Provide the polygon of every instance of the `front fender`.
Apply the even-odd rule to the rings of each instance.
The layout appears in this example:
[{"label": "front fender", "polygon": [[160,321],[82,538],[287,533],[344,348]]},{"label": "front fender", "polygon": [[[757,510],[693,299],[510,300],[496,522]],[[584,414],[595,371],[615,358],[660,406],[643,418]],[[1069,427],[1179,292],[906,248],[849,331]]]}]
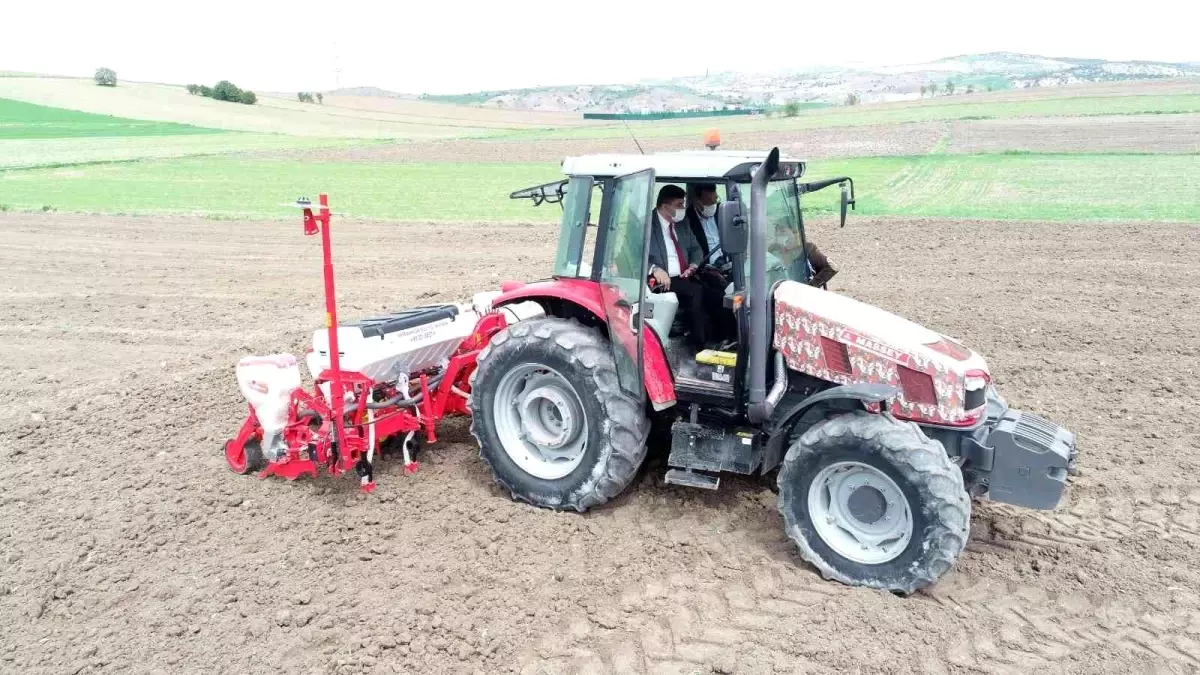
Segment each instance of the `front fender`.
[{"label": "front fender", "polygon": [[[557,308],[560,313],[568,306],[575,315],[582,313],[593,318],[601,325],[606,326],[611,340],[614,329],[627,348],[635,346],[633,333],[629,332],[628,324],[623,322],[615,328],[609,325],[604,298],[598,282],[582,279],[558,279],[531,283],[509,288],[491,301],[492,308],[533,300],[543,305],[548,315],[554,315]],[[676,404],[676,396],[672,375],[661,340],[653,330],[645,330],[643,350],[643,381],[647,395],[656,410],[662,410]]]},{"label": "front fender", "polygon": [[768,438],[764,452],[761,472],[765,474],[780,464],[787,449],[785,444],[799,426],[812,424],[820,420],[819,410],[826,405],[839,402],[857,404],[864,409],[870,409],[871,404],[880,404],[901,394],[898,388],[885,384],[859,383],[831,387],[806,397],[786,397],[776,409],[765,429]]}]

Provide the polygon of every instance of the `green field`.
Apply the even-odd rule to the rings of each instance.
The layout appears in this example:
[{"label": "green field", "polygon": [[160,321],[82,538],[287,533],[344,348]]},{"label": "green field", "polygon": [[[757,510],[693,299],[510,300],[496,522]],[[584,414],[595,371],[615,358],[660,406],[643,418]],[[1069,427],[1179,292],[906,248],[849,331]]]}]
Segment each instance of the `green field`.
[{"label": "green field", "polygon": [[[1189,113],[1200,112],[1200,94],[1180,94],[1176,95],[1141,95],[1023,99],[1008,101],[971,101],[969,96],[955,97],[951,100],[939,99],[903,104],[890,104],[874,106],[821,108],[802,112],[794,117],[770,116],[720,119],[719,126],[723,132],[770,132],[829,127],[879,125],[970,119],[1007,119],[1025,117],[1049,117]],[[622,124],[573,128],[524,131],[494,134],[498,138],[539,140],[603,138],[620,137],[630,133]],[[628,124],[638,138],[699,135],[716,124],[712,119]]]},{"label": "green field", "polygon": [[[405,221],[536,221],[559,218],[558,206],[549,205],[534,209],[529,202],[508,200],[511,191],[560,177],[555,164],[430,164],[303,163],[235,157],[205,157],[0,173],[0,205],[23,210],[49,206],[64,211],[140,214],[202,214],[233,218],[274,218],[288,215],[280,205],[299,195],[327,191],[343,215]],[[858,158],[810,164],[810,179],[846,174],[856,179],[859,215],[894,215],[1065,221],[1108,220],[1200,221],[1200,155],[1047,155],[993,154],[982,155]],[[832,211],[837,199],[835,190],[808,197],[804,207],[814,211]]]},{"label": "green field", "polygon": [[[175,123],[128,119],[50,107],[0,98],[0,139],[54,139],[67,138],[164,136],[221,133],[217,130]],[[4,163],[0,155],[0,166]]]},{"label": "green field", "polygon": [[284,135],[225,132],[224,133],[144,137],[110,137],[0,140],[0,170],[45,167],[56,168],[75,165],[233,153],[366,144],[376,142],[345,139],[304,138]]},{"label": "green field", "polygon": [[[451,144],[440,161],[307,161],[306,156],[288,157],[291,148],[343,146],[379,142],[359,139],[222,131],[168,122],[146,122],[0,99],[0,210],[42,210],[149,215],[190,214],[233,219],[271,219],[289,216],[281,204],[301,195],[327,191],[343,216],[405,221],[508,222],[557,220],[560,210],[554,205],[533,209],[529,202],[508,200],[511,191],[561,177],[557,163],[471,162]],[[1200,155],[1187,153],[1186,139],[1175,154],[1104,153],[1052,154],[1004,153],[972,155],[940,154],[824,160],[809,164],[811,179],[846,174],[856,178],[859,214],[1049,221],[1119,220],[1200,222]],[[902,124],[912,122],[962,119],[1200,112],[1200,94],[1147,94],[1145,89],[1131,89],[1120,94],[1076,96],[1049,93],[948,97],[916,102],[807,110],[794,117],[725,118],[719,124],[723,132],[767,132],[776,132],[817,127]],[[501,137],[533,143],[548,139],[625,136],[625,124],[511,132],[487,130]],[[714,123],[710,119],[636,123],[629,125],[639,137],[697,135]],[[834,211],[837,195],[833,190],[808,197],[805,208],[817,213]],[[279,111],[239,107],[233,113],[271,116]],[[1186,131],[1196,118],[1180,117],[1176,128]]]},{"label": "green field", "polygon": [[506,196],[516,189],[556,179],[557,166],[542,164],[416,164],[306,163],[227,156],[4,172],[0,173],[0,207],[36,210],[48,205],[62,211],[140,214],[203,214],[227,217],[270,218],[286,216],[290,211],[279,206],[301,196],[327,191],[343,216],[405,220],[480,221],[515,221],[553,217],[549,208],[532,209],[527,201],[511,201]]}]

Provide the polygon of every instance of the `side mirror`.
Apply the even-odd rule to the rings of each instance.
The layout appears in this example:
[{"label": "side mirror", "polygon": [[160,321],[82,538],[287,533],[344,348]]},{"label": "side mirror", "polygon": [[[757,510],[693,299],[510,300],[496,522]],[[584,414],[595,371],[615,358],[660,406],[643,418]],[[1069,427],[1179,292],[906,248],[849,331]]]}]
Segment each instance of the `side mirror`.
[{"label": "side mirror", "polygon": [[847,214],[847,206],[854,210],[855,204],[855,200],[853,194],[853,182],[847,178],[847,182],[841,182],[840,219],[840,227],[844,227],[846,222]]},{"label": "side mirror", "polygon": [[732,256],[745,254],[748,242],[748,229],[746,220],[742,213],[742,204],[739,200],[720,203],[717,217],[722,249],[726,255]]}]

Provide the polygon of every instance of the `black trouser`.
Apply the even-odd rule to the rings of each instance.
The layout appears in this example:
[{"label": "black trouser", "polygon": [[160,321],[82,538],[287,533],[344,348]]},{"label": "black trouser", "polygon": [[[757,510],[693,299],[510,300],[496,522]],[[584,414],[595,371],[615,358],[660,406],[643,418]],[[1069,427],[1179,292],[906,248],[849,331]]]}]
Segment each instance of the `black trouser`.
[{"label": "black trouser", "polygon": [[688,314],[689,342],[698,349],[703,349],[707,342],[710,334],[710,322],[708,310],[709,302],[707,298],[708,292],[704,285],[694,278],[671,277],[669,291],[676,294],[680,308]]},{"label": "black trouser", "polygon": [[709,338],[715,341],[736,340],[738,336],[735,318],[732,311],[724,307],[725,290],[730,283],[716,269],[708,268],[699,273],[694,277],[704,286],[706,306],[708,310],[710,322]]}]

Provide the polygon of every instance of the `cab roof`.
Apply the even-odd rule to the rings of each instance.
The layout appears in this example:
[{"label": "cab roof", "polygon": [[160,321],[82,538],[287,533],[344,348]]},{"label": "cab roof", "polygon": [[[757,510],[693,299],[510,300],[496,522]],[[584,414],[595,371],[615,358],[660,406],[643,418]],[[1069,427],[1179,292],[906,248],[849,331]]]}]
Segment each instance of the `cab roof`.
[{"label": "cab roof", "polygon": [[[569,176],[591,176],[599,178],[623,175],[653,168],[658,181],[717,180],[730,179],[740,182],[749,181],[756,166],[764,161],[769,153],[765,151],[720,151],[699,150],[643,154],[602,154],[567,157],[562,161],[562,172]],[[804,173],[805,161],[781,155],[778,178],[798,178]]]}]

